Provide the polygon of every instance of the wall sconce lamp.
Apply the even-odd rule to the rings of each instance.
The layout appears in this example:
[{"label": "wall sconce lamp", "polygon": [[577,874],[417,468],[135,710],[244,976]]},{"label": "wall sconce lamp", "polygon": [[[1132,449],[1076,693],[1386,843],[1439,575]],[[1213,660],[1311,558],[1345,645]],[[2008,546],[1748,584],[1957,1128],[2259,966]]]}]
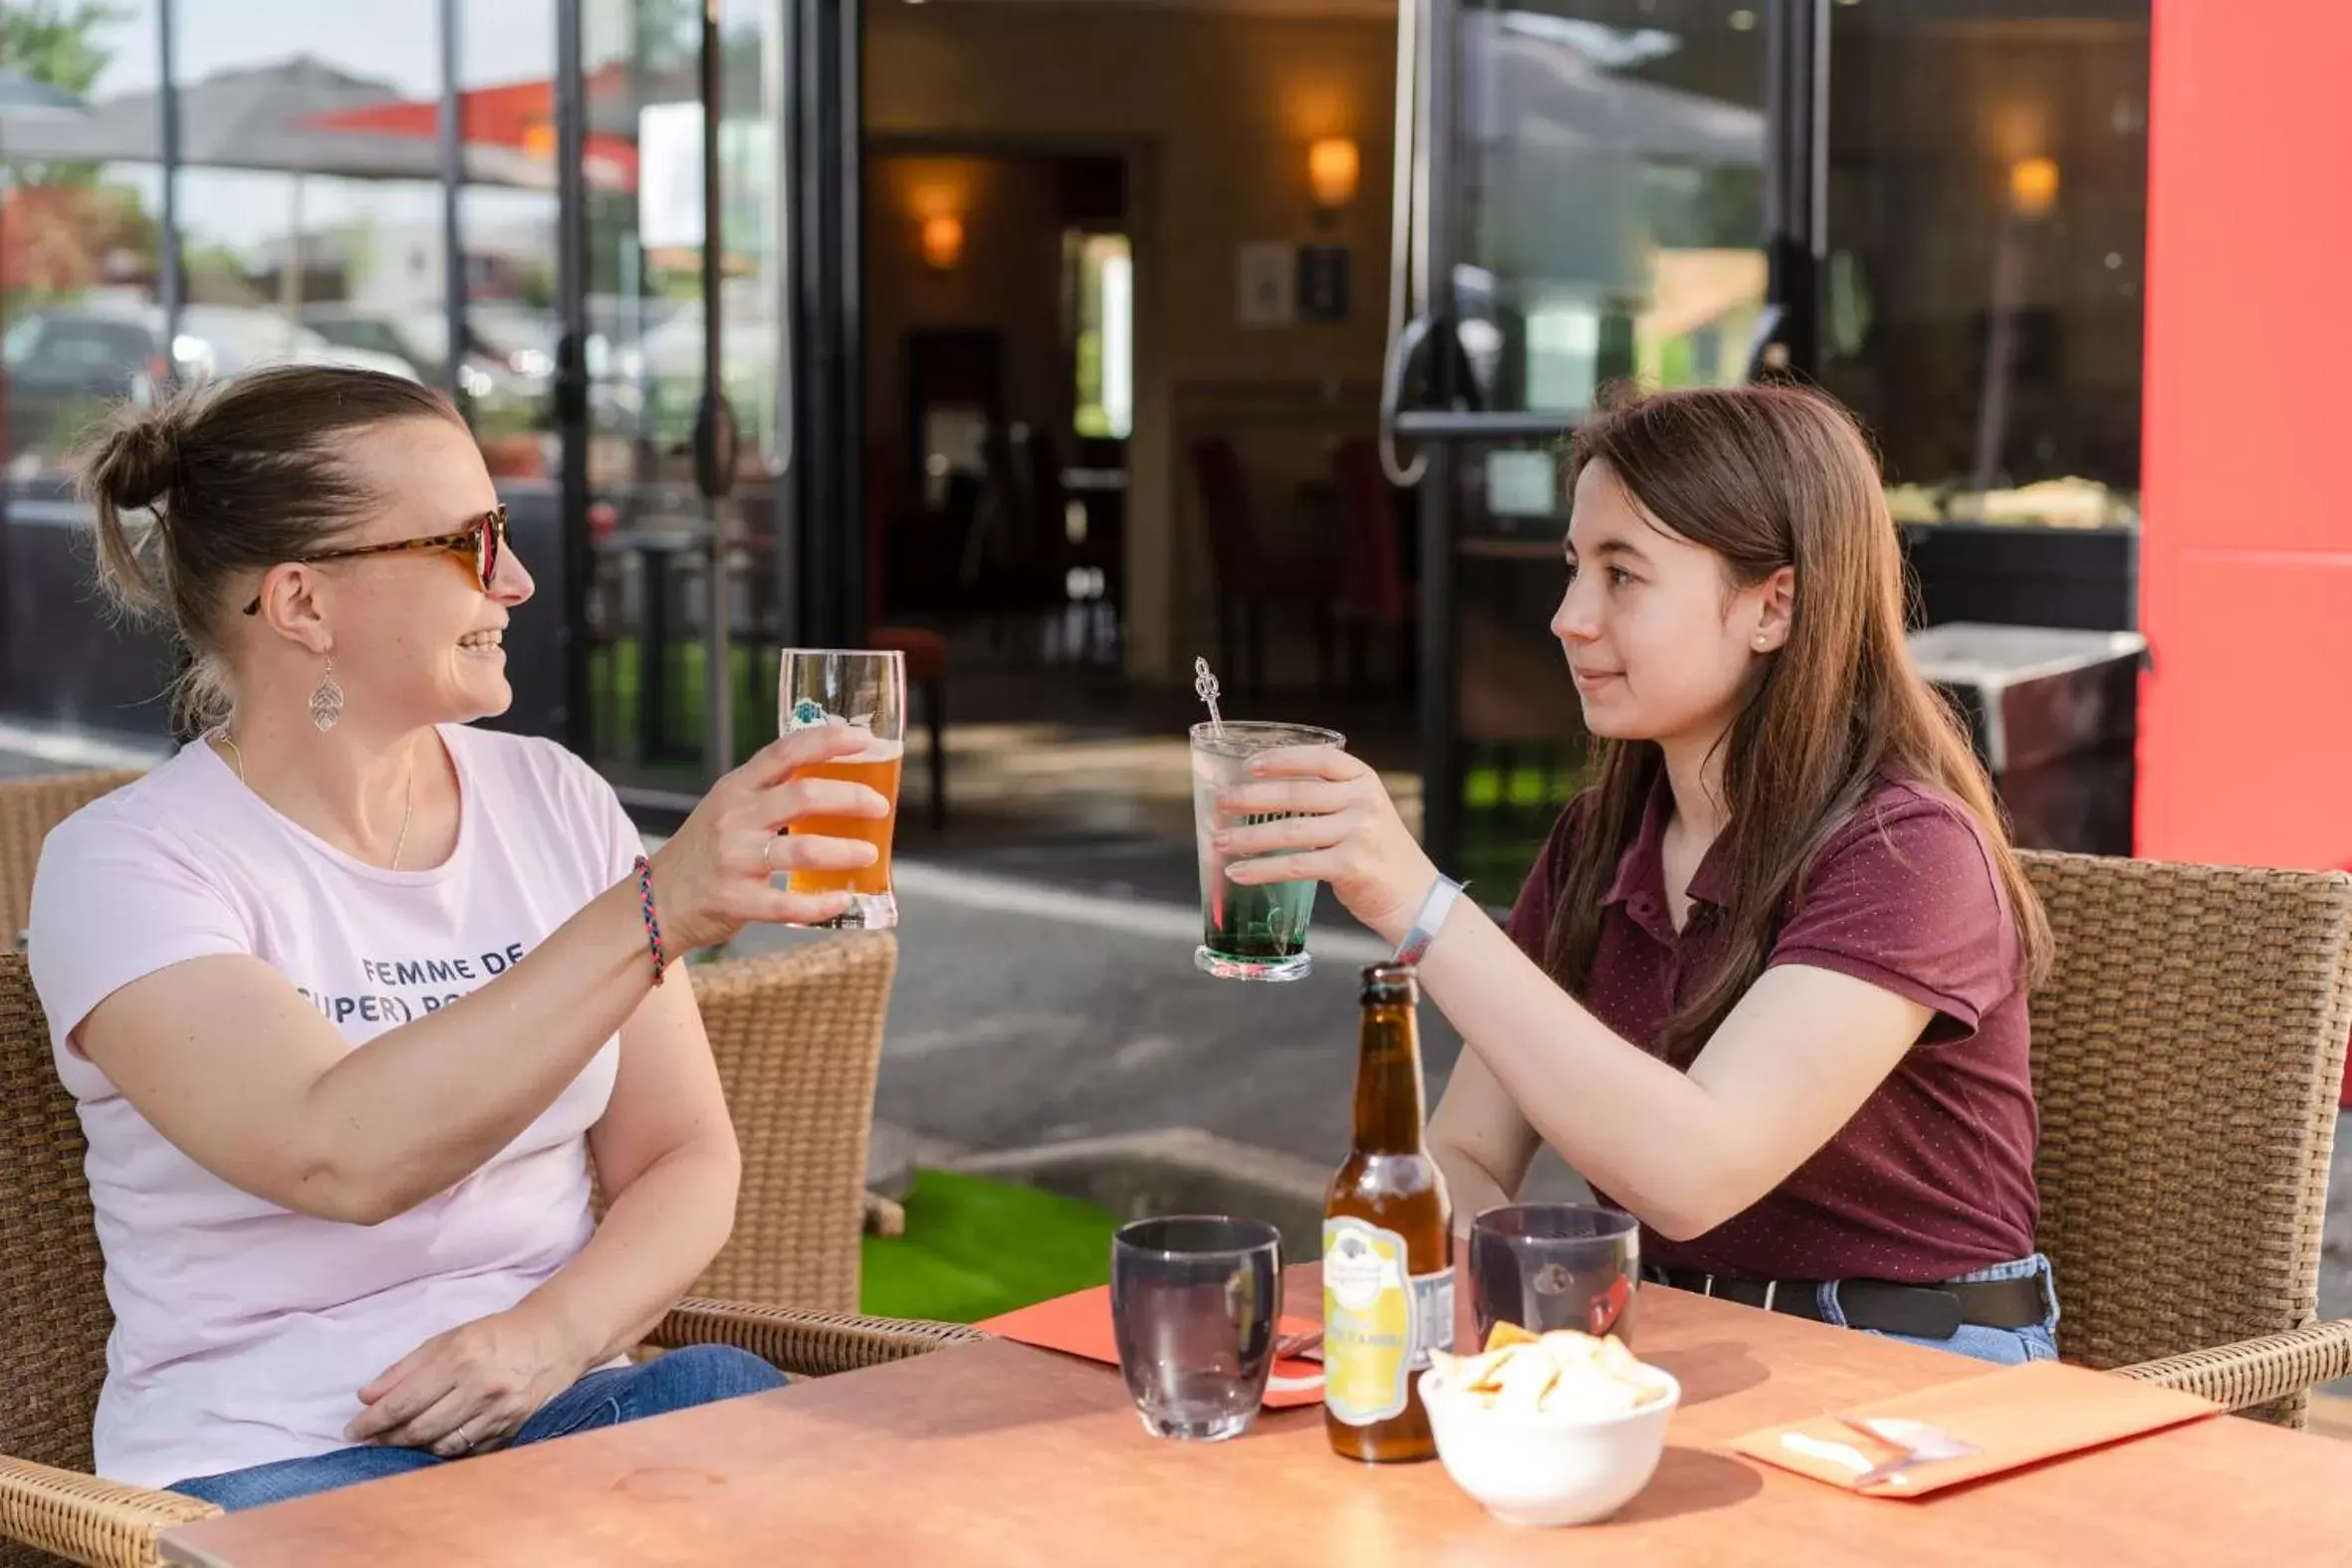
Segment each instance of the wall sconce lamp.
[{"label": "wall sconce lamp", "polygon": [[965,245],[965,228],[961,217],[943,214],[925,218],[920,229],[920,249],[923,260],[933,271],[950,272],[960,265]]},{"label": "wall sconce lamp", "polygon": [[2039,218],[2047,215],[2053,207],[2060,188],[2060,169],[2054,159],[2038,155],[2019,159],[2011,165],[2009,172],[2009,196],[2012,209],[2022,218]]},{"label": "wall sconce lamp", "polygon": [[1317,139],[1308,148],[1307,170],[1309,183],[1316,206],[1324,214],[1332,214],[1352,203],[1357,193],[1360,173],[1360,158],[1357,143],[1350,138],[1334,136]]}]

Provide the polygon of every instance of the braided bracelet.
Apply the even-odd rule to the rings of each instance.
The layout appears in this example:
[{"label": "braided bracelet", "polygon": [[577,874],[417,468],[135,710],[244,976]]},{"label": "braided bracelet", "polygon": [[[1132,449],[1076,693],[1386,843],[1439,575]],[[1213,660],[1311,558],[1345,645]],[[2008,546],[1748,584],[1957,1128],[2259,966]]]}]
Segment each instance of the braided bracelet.
[{"label": "braided bracelet", "polygon": [[635,857],[634,866],[640,890],[642,916],[654,969],[654,985],[661,985],[665,979],[666,961],[650,875],[649,859],[642,855]]}]

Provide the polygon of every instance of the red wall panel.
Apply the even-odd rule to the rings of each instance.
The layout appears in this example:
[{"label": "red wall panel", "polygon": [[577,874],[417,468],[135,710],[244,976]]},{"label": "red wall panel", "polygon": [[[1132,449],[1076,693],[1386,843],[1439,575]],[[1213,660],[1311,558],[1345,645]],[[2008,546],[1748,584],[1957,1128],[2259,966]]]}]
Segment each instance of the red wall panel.
[{"label": "red wall panel", "polygon": [[2342,0],[2154,0],[2141,608],[2154,659],[2143,712],[2139,852],[2153,857],[2318,867],[2352,864],[2352,5]]}]

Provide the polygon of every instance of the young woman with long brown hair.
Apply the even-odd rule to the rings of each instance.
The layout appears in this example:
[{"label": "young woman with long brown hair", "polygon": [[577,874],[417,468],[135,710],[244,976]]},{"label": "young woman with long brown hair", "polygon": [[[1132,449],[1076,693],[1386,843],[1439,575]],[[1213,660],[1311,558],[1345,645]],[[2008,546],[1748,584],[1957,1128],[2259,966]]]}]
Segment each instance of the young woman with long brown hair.
[{"label": "young woman with long brown hair", "polygon": [[2048,931],[1964,733],[1906,654],[1901,557],[1870,446],[1845,410],[1806,389],[1762,386],[1658,393],[1611,408],[1574,435],[1567,588],[1552,622],[1597,752],[1594,782],[1564,811],[1504,926],[1460,900],[1404,827],[1373,772],[1336,751],[1274,753],[1226,803],[1233,815],[1299,814],[1224,830],[1239,882],[1321,878],[1369,928],[1420,949],[1423,986],[1467,1041],[1430,1131],[1459,1222],[1512,1197],[1543,1142],[1641,1223],[1649,1277],[2002,1362],[2054,1356],[2055,1293],[2034,1243],[2036,1119],[2028,1067],[2027,987],[2045,961]]}]

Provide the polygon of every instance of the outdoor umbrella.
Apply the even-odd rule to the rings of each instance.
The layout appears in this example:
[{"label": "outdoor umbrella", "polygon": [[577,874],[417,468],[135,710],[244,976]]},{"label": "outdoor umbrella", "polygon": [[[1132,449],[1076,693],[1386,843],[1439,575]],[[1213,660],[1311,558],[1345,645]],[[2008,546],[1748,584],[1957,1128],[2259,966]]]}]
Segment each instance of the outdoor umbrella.
[{"label": "outdoor umbrella", "polygon": [[[271,64],[230,70],[182,86],[177,93],[180,159],[184,165],[362,178],[435,180],[439,173],[438,149],[430,139],[325,128],[319,118],[398,97],[394,83],[354,75],[309,56]],[[16,157],[94,162],[152,162],[160,160],[160,93],[143,89],[100,101],[83,112],[9,120],[9,149]],[[465,150],[466,178],[473,183],[536,185],[548,182],[524,155],[512,148],[468,146]]]},{"label": "outdoor umbrella", "polygon": [[[553,184],[557,106],[554,84],[545,78],[464,90],[459,97],[459,126],[470,156],[520,159],[537,174],[532,183]],[[393,98],[307,115],[305,123],[329,131],[394,137],[428,145],[438,136],[441,107],[437,101]],[[584,169],[591,189],[633,190],[637,175],[637,152],[633,136],[589,128],[584,150]],[[614,71],[606,67],[588,82],[591,100]]]},{"label": "outdoor umbrella", "polygon": [[78,111],[83,101],[69,92],[11,70],[0,68],[0,113]]}]

